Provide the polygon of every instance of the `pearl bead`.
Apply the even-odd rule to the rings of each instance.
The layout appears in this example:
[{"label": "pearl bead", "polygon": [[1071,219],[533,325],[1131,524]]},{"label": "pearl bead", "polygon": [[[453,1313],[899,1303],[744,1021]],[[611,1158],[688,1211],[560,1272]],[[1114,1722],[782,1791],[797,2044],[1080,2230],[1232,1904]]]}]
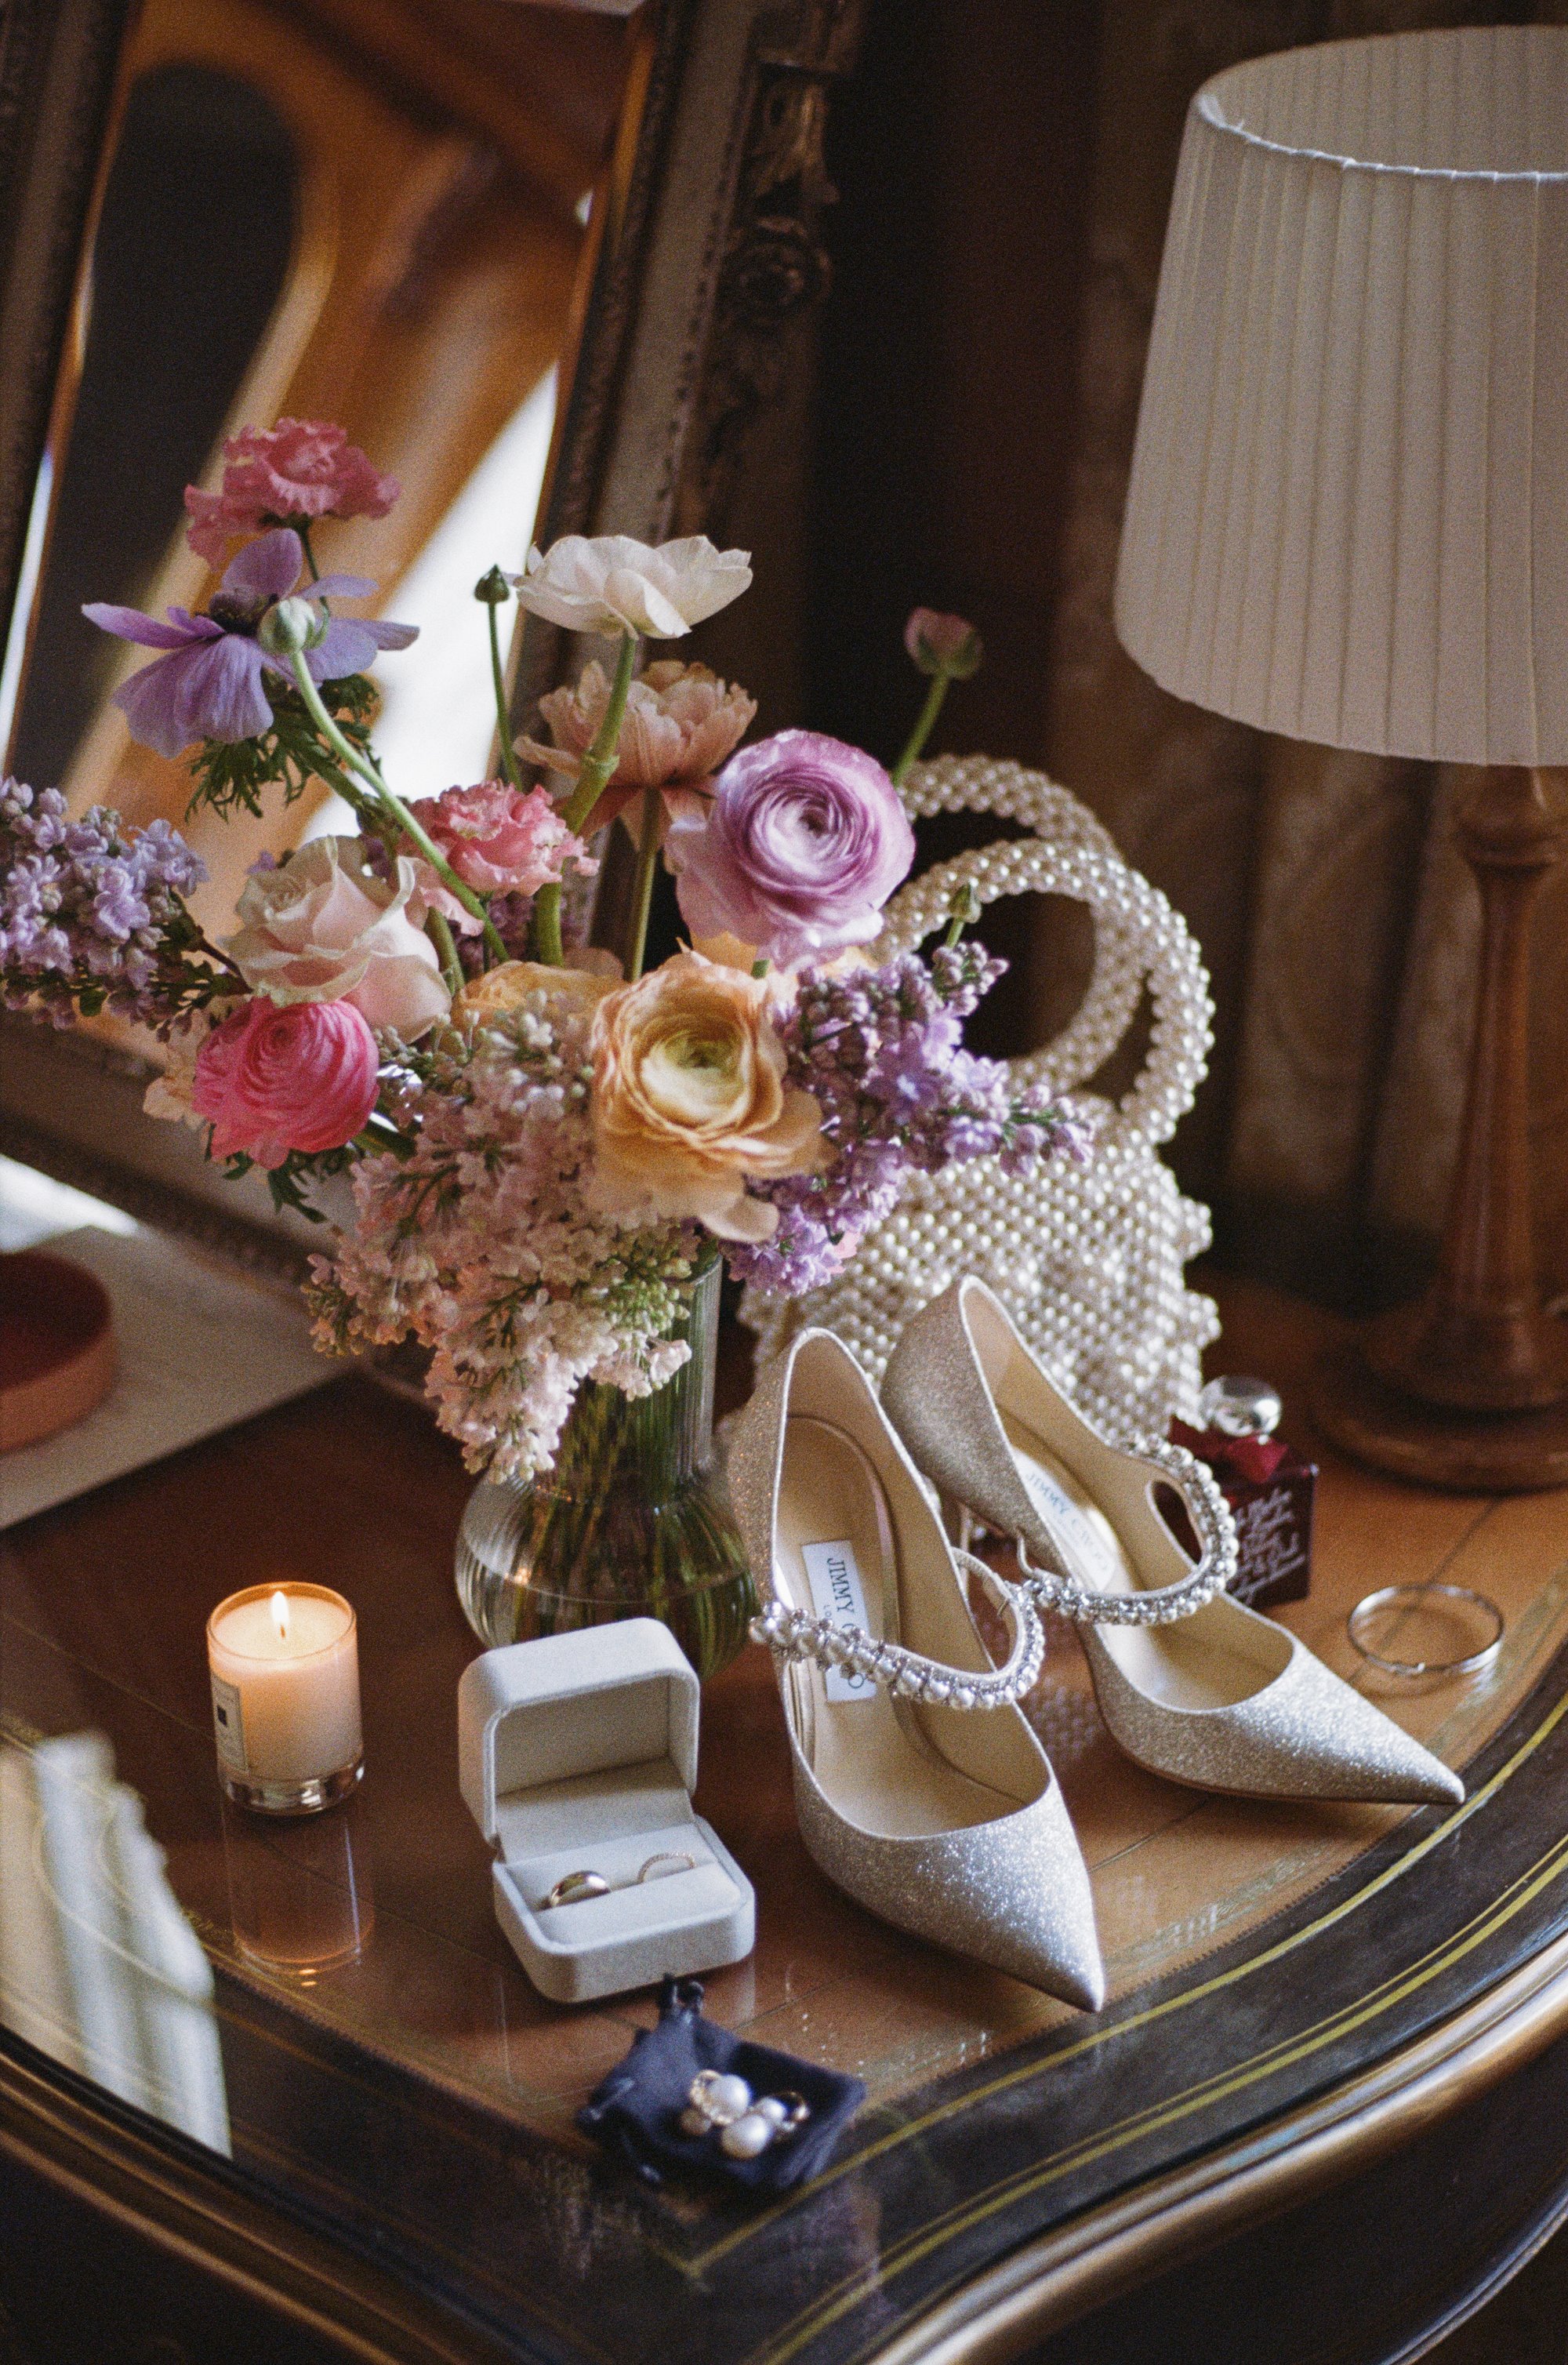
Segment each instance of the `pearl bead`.
[{"label": "pearl bead", "polygon": [[[1213,1302],[1185,1288],[1182,1265],[1210,1243],[1208,1212],[1183,1197],[1156,1153],[1189,1106],[1206,1063],[1214,1010],[1199,953],[1183,922],[1161,894],[1123,861],[1103,825],[1068,791],[1016,763],[980,757],[943,757],[913,768],[902,795],[913,816],[963,810],[1011,814],[1033,834],[960,856],[912,881],[890,904],[875,959],[912,947],[944,924],[955,887],[969,880],[985,902],[1011,893],[1055,892],[1083,902],[1094,920],[1094,970],[1080,1008],[1053,1042],[1013,1063],[1018,1082],[1070,1095],[1102,1121],[1095,1149],[1084,1168],[1059,1158],[1024,1176],[1003,1176],[994,1158],[957,1164],[939,1175],[911,1177],[898,1209],[869,1234],[844,1273],[803,1300],[781,1301],[748,1290],[741,1309],[765,1362],[804,1323],[821,1323],[851,1339],[868,1373],[877,1380],[909,1315],[968,1269],[990,1277],[1025,1337],[1089,1418],[1115,1441],[1162,1436],[1171,1414],[1195,1417],[1202,1349],[1219,1330]],[[1147,984],[1153,1011],[1150,1048],[1141,1074],[1115,1107],[1083,1090],[1134,1020]]]},{"label": "pearl bead", "polygon": [[727,2156],[737,2159],[748,2159],[759,2156],[773,2141],[777,2124],[760,2110],[749,2112],[724,2127],[720,2137],[721,2147]]},{"label": "pearl bead", "polygon": [[790,2116],[790,2106],[778,2097],[770,2095],[762,2098],[756,2106],[756,2113],[766,2119],[776,2128],[782,2126]]},{"label": "pearl bead", "polygon": [[734,2074],[724,2074],[712,2080],[707,2088],[705,2107],[709,2117],[713,2120],[737,2120],[750,2110],[753,2100],[752,2090],[744,2079]]}]

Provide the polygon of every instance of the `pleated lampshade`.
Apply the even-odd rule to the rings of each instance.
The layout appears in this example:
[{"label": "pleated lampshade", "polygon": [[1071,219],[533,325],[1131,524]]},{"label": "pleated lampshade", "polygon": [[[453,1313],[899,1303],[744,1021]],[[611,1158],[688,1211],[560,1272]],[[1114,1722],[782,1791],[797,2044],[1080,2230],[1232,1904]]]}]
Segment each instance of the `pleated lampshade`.
[{"label": "pleated lampshade", "polygon": [[1192,101],[1172,202],[1128,495],[1115,597],[1117,631],[1133,657],[1174,694],[1267,730],[1350,749],[1479,764],[1568,765],[1568,26],[1420,32],[1325,44],[1243,63],[1209,81]]}]

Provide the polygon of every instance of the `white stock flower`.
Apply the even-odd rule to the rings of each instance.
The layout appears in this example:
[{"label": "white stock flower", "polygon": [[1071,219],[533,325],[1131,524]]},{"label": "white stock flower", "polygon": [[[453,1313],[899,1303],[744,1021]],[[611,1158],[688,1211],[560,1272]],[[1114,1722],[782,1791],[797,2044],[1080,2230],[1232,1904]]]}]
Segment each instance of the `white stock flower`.
[{"label": "white stock flower", "polygon": [[748,552],[720,551],[704,536],[689,537],[652,547],[622,535],[593,537],[568,534],[543,553],[531,547],[524,574],[510,577],[521,606],[568,630],[615,636],[626,632],[660,639],[678,637],[744,593],[753,580]]}]

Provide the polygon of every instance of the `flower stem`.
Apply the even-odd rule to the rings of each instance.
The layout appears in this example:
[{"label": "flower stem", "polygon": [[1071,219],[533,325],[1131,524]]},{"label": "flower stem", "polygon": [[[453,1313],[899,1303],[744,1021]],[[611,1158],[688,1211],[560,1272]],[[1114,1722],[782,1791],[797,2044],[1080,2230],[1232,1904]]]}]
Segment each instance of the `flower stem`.
[{"label": "flower stem", "polygon": [[[565,825],[578,835],[615,768],[619,739],[637,652],[637,636],[629,632],[623,636],[609,702],[593,741],[582,759],[572,795],[560,812]],[[553,881],[539,889],[533,909],[534,951],[542,961],[560,967],[565,959],[560,924],[561,887]]]},{"label": "flower stem", "polygon": [[910,769],[922,754],[936,721],[947,690],[949,676],[940,672],[933,677],[920,714],[902,753],[891,769],[890,778],[895,787],[902,786]]},{"label": "flower stem", "polygon": [[464,981],[450,925],[442,913],[431,909],[427,913],[425,924],[426,932],[437,951],[445,982],[450,992],[455,994],[460,989]]},{"label": "flower stem", "polygon": [[596,735],[582,759],[573,793],[561,812],[566,826],[579,835],[615,768],[619,740],[638,647],[637,636],[628,631],[622,640],[609,701]]},{"label": "flower stem", "polygon": [[482,923],[486,947],[500,963],[508,959],[507,948],[489,918],[485,900],[458,877],[420,824],[388,787],[373,759],[348,741],[326,709],[301,651],[292,655],[291,667],[303,701],[320,735],[343,765],[366,781],[383,815],[418,848],[461,902]]},{"label": "flower stem", "polygon": [[656,787],[644,790],[641,830],[633,898],[633,927],[626,970],[627,981],[633,981],[643,974],[653,887],[658,850],[662,793]]},{"label": "flower stem", "polygon": [[521,772],[513,745],[499,637],[498,605],[491,600],[486,607],[498,734],[499,757],[503,774],[509,785],[521,792],[522,789]]},{"label": "flower stem", "polygon": [[309,524],[307,521],[301,519],[297,521],[294,529],[298,535],[312,583],[319,578],[319,569],[311,546]]}]

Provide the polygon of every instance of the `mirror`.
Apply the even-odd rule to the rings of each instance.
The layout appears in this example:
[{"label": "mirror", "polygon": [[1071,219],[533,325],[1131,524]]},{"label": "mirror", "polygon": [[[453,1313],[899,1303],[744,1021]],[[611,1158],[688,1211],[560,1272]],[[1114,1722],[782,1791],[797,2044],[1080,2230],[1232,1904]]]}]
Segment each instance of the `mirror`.
[{"label": "mirror", "polygon": [[[486,566],[521,565],[538,506],[595,187],[602,185],[634,38],[624,22],[555,9],[469,11],[467,55],[393,7],[376,24],[346,33],[331,6],[296,0],[280,11],[246,0],[147,0],[124,62],[125,95],[87,268],[79,380],[31,625],[9,768],[27,780],[61,783],[74,808],[106,801],[135,822],[185,816],[186,768],[133,743],[110,694],[144,656],[83,619],[83,601],[102,599],[149,610],[207,604],[212,575],[182,532],[184,486],[218,483],[223,440],[243,423],[292,416],[336,420],[403,488],[386,520],[327,521],[316,540],[319,564],[375,577],[373,609],[420,626],[420,641],[382,673],[381,745],[399,773],[430,788],[484,774],[492,718],[484,618],[466,595]],[[249,863],[331,823],[328,793],[317,783],[296,805],[235,830],[198,815],[186,829],[212,874],[203,898],[215,917],[228,911]]]},{"label": "mirror", "polygon": [[[11,611],[0,706],[11,769],[140,823],[185,815],[185,769],[131,743],[111,693],[140,656],[84,623],[83,600],[197,607],[212,587],[180,530],[184,484],[217,485],[225,435],[285,416],[334,420],[403,490],[389,518],[325,522],[315,546],[319,565],[376,578],[375,611],[421,626],[420,640],[380,667],[377,741],[390,773],[420,795],[484,773],[492,717],[483,614],[468,595],[479,573],[566,532],[726,533],[724,509],[758,422],[776,409],[826,280],[818,255],[828,93],[856,61],[863,0],[588,0],[524,6],[492,0],[148,0],[138,13],[113,0],[86,26],[49,0],[15,0],[0,20],[0,77],[37,135],[0,159],[0,585]],[[12,1155],[227,1253],[297,1268],[308,1231],[253,1187],[216,1179],[191,1141],[141,1115],[148,1065],[110,1026],[61,1035],[0,1013],[0,1106]],[[196,909],[224,930],[251,862],[334,824],[322,788],[244,826],[196,816],[188,832],[211,873]],[[515,717],[578,661],[554,629],[532,620],[512,656]]]}]

